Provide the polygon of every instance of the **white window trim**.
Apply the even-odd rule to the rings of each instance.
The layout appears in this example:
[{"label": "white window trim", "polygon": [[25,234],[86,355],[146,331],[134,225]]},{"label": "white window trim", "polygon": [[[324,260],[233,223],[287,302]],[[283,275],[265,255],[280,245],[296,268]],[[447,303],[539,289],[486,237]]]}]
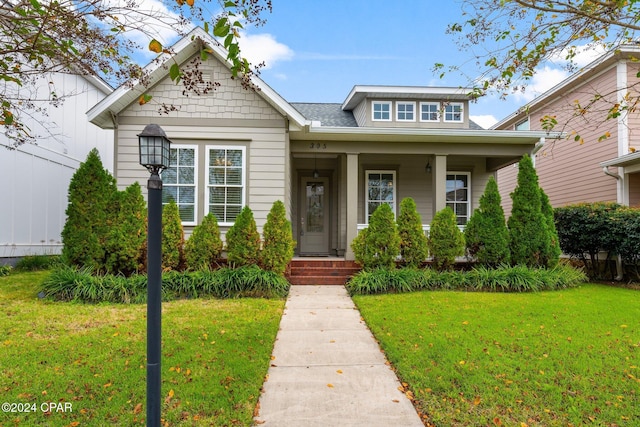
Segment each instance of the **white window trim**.
[{"label": "white window trim", "polygon": [[397,185],[396,170],[371,169],[369,170],[365,170],[365,223],[368,224],[369,218],[369,191],[368,180],[369,174],[373,173],[386,174],[392,174],[393,184],[393,188],[392,192],[393,196],[393,205],[392,210],[394,214],[394,217],[397,217],[396,213],[397,205]]},{"label": "white window trim", "polygon": [[[415,122],[416,120],[416,103],[414,102],[402,101],[396,101],[396,116],[395,114],[396,121],[401,122]],[[411,105],[413,108],[412,112],[413,116],[413,119],[400,119],[399,116],[400,111],[399,110],[399,106],[402,105]],[[405,113],[406,115],[406,111],[405,109]]]},{"label": "white window trim", "polygon": [[[472,190],[471,172],[467,171],[446,171],[445,180],[447,175],[467,175],[467,212],[466,217],[468,222],[471,216],[472,211],[472,201],[473,201],[471,188]],[[457,220],[458,216],[454,209],[454,214]],[[447,202],[445,200],[445,205]]]},{"label": "white window trim", "polygon": [[[182,225],[189,226],[193,226],[197,225],[198,221],[198,182],[199,178],[198,171],[198,159],[199,154],[197,145],[187,144],[178,144],[172,143],[170,149],[194,149],[194,184],[192,185],[194,188],[194,221],[181,221]],[[170,184],[164,183],[164,186],[186,186],[188,185],[174,184]],[[176,199],[176,205],[178,202]]]},{"label": "white window trim", "polygon": [[[247,167],[246,146],[226,145],[207,145],[205,149],[205,165],[206,171],[204,175],[205,183],[205,216],[209,213],[210,203],[210,194],[209,189],[211,186],[209,183],[210,155],[209,154],[211,150],[219,149],[232,150],[242,150],[242,161],[241,184],[242,189],[241,196],[241,210],[246,204],[246,181],[247,183],[246,175]],[[218,219],[218,224],[221,226],[232,226],[235,222],[225,222]]]},{"label": "white window trim", "polygon": [[[433,123],[442,121],[441,120],[441,107],[439,102],[421,102],[420,105],[420,109],[419,113],[420,117],[420,122],[431,122]],[[438,108],[436,108],[437,119],[435,120],[424,120],[422,117],[422,106],[425,105],[434,105]]]},{"label": "white window trim", "polygon": [[[375,101],[371,101],[371,115],[372,121],[392,121],[393,113],[392,101],[377,101],[373,100]],[[375,104],[379,104],[388,105],[389,107],[389,118],[387,119],[376,119],[375,116],[374,106]]]},{"label": "white window trim", "polygon": [[[443,120],[444,122],[455,123],[460,123],[464,122],[464,104],[460,102],[451,102],[446,105],[443,109]],[[447,120],[447,110],[446,110],[449,106],[453,107],[455,106],[459,106],[460,108],[460,120]],[[453,112],[450,113],[454,114]]]}]

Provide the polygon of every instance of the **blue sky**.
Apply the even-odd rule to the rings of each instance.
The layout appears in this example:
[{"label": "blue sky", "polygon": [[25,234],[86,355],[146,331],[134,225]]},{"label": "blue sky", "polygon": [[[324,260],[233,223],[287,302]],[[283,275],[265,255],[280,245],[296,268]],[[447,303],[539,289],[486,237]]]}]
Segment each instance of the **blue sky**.
[{"label": "blue sky", "polygon": [[[459,65],[473,62],[471,53],[459,51],[451,35],[444,34],[448,23],[460,21],[461,5],[459,1],[411,0],[272,0],[274,12],[266,15],[267,21],[264,26],[246,28],[241,41],[242,53],[253,63],[265,61],[267,66],[261,73],[261,78],[289,102],[343,102],[354,85],[445,86],[468,86],[469,82],[462,75],[448,74],[443,80],[432,73],[432,66],[438,62],[448,65]],[[539,70],[526,92],[511,96],[505,101],[489,95],[470,106],[471,117],[482,126],[488,127],[569,76],[561,67],[549,64]],[[466,66],[467,75],[475,77],[480,71]],[[585,65],[595,57],[587,54],[580,65]]]}]

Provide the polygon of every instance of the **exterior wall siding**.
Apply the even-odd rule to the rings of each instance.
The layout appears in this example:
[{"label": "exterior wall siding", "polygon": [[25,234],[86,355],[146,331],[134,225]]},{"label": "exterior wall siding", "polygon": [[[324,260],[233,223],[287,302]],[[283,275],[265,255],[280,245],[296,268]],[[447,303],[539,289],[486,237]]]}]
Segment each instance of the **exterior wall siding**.
[{"label": "exterior wall siding", "polygon": [[626,178],[628,179],[629,191],[629,206],[633,207],[640,208],[640,173],[627,174]]},{"label": "exterior wall siding", "polygon": [[[617,184],[616,180],[604,174],[598,163],[618,157],[618,121],[614,119],[605,120],[609,102],[616,102],[616,70],[615,66],[567,93],[560,94],[545,105],[532,108],[529,113],[531,130],[542,130],[541,121],[544,116],[549,115],[555,116],[559,124],[555,131],[561,131],[568,135],[566,139],[554,141],[549,139],[535,157],[535,162],[540,184],[549,197],[553,207],[582,202],[617,201]],[[516,186],[517,167],[510,166],[498,171],[498,182],[506,215],[510,214],[511,208],[510,194]],[[574,116],[579,104],[585,107],[596,92],[603,96],[602,101],[594,103],[584,116]],[[610,137],[599,142],[599,136],[609,133]],[[580,135],[583,142],[575,141],[575,135]]]},{"label": "exterior wall siding", "polygon": [[[200,67],[204,74],[221,83],[217,90],[207,95],[182,96],[182,88],[167,78],[161,81],[148,92],[153,98],[149,104],[141,105],[134,103],[120,114],[118,131],[117,178],[119,187],[124,188],[136,181],[140,182],[146,198],[146,182],[149,173],[138,162],[138,135],[147,123],[158,123],[176,146],[182,144],[198,146],[198,174],[196,210],[196,223],[200,223],[205,213],[206,169],[206,147],[212,145],[246,146],[245,173],[245,204],[252,209],[259,231],[261,231],[274,201],[281,200],[289,207],[291,202],[286,191],[290,174],[290,164],[288,137],[285,119],[256,92],[242,88],[238,81],[230,79],[228,69],[212,58]],[[158,115],[157,104],[173,104],[178,109],[166,115]],[[189,236],[193,226],[185,226],[185,234]],[[228,227],[221,227],[221,233],[225,233]]]},{"label": "exterior wall siding", "polygon": [[[4,149],[0,159],[0,182],[4,182],[6,190],[0,210],[0,258],[42,254],[59,254],[62,247],[61,234],[66,218],[68,186],[75,171],[93,147],[97,148],[106,169],[113,171],[113,131],[101,129],[85,120],[85,112],[106,95],[90,81],[78,75],[57,73],[43,77],[33,96],[48,99],[49,95],[48,89],[51,85],[58,94],[70,94],[58,108],[43,103],[43,107],[47,107],[48,115],[37,115],[27,122],[31,133],[38,136],[37,145],[27,144],[13,150]],[[4,135],[0,135],[0,146],[7,146],[9,142]]]}]

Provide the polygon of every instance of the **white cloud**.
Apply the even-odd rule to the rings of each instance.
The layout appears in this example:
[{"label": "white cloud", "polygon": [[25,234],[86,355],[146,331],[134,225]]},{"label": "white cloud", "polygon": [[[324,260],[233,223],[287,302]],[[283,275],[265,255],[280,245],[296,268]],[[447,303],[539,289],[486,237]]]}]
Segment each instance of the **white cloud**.
[{"label": "white cloud", "polygon": [[569,73],[565,70],[557,68],[553,68],[547,65],[545,65],[542,69],[537,69],[532,79],[523,92],[517,92],[512,95],[517,102],[528,102],[550,89],[568,77]]},{"label": "white cloud", "polygon": [[470,119],[485,129],[488,129],[496,123],[499,121],[492,115],[472,115],[471,114]]},{"label": "white cloud", "polygon": [[239,41],[242,56],[247,58],[253,65],[265,62],[265,69],[271,68],[279,61],[284,61],[291,60],[295,53],[286,45],[278,42],[273,35],[267,33],[261,34],[249,35],[243,32]]},{"label": "white cloud", "polygon": [[[588,45],[576,46],[576,55],[573,59],[573,62],[579,67],[583,67],[602,56],[606,51],[605,47],[600,44],[586,44]],[[563,49],[560,53],[551,58],[551,62],[561,65],[566,65],[568,61],[566,59],[568,49]]]}]

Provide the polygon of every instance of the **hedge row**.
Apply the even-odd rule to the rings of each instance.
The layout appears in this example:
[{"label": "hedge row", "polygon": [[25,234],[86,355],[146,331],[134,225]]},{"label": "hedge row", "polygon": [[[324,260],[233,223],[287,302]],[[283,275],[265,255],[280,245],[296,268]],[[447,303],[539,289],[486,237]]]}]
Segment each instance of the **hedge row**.
[{"label": "hedge row", "polygon": [[552,268],[531,268],[524,266],[501,266],[497,268],[478,267],[468,271],[448,271],[440,272],[430,269],[416,269],[408,268],[396,270],[382,269],[358,272],[347,284],[347,289],[351,295],[359,294],[400,293],[424,290],[451,290],[501,292],[527,292],[547,290],[553,290],[574,287],[585,281],[586,277],[583,272],[566,265],[558,265]]},{"label": "hedge row", "polygon": [[640,209],[625,207],[615,203],[585,203],[556,208],[554,212],[555,220],[562,251],[566,254],[581,261],[590,277],[596,279],[612,275],[613,271],[607,271],[607,266],[611,263],[603,263],[601,255],[605,255],[605,260],[610,260],[619,255],[623,261],[625,275],[631,279],[640,279],[638,268],[640,264]]},{"label": "hedge row", "polygon": [[[284,277],[276,273],[263,270],[256,266],[249,266],[237,268],[223,268],[211,271],[178,272],[172,271],[163,274],[162,279],[163,300],[204,297],[225,298],[252,297],[280,298],[287,295],[290,285]],[[41,289],[44,296],[59,301],[75,301],[91,303],[105,302],[118,303],[145,303],[147,296],[147,275],[134,275],[127,277],[120,275],[94,275],[92,269],[64,266],[54,270],[44,282]]]}]

